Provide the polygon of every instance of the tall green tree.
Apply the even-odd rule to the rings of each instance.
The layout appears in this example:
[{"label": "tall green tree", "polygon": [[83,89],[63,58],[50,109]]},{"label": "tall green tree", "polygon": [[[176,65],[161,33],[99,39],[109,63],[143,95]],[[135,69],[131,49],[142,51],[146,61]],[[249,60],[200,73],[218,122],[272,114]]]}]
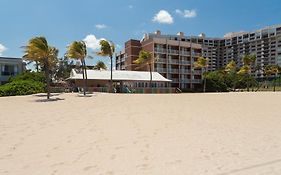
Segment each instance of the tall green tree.
[{"label": "tall green tree", "polygon": [[152,89],[152,70],[153,58],[150,52],[144,51],[146,50],[141,50],[139,53],[139,55],[137,59],[133,62],[135,64],[139,66],[137,67],[141,67],[147,65],[149,69],[150,73],[150,86]]},{"label": "tall green tree", "polygon": [[108,91],[113,92],[113,74],[112,76],[113,72],[113,56],[115,52],[115,46],[113,42],[104,40],[101,40],[99,44],[100,44],[101,48],[100,47],[100,51],[97,52],[97,55],[105,57],[108,56],[110,59],[111,65],[110,69],[111,73],[110,80],[110,90]]},{"label": "tall green tree", "polygon": [[84,85],[83,90],[84,96],[86,95],[87,87],[87,70],[85,60],[87,56],[87,50],[86,43],[83,41],[74,41],[68,46],[66,56],[69,58],[79,60],[81,62],[82,66],[83,83]]},{"label": "tall green tree", "polygon": [[273,75],[274,77],[274,81],[273,79],[274,83],[274,87],[273,90],[275,93],[276,89],[276,82],[277,76],[280,72],[280,67],[277,65],[267,65],[265,69],[265,73],[267,77],[268,79],[268,77]]},{"label": "tall green tree", "polygon": [[47,86],[47,99],[51,98],[50,97],[50,71],[57,63],[58,49],[54,48],[56,47],[49,46],[47,41],[45,37],[35,37],[31,39],[30,39],[27,45],[28,46],[23,47],[25,48],[24,52],[25,52],[24,58],[30,61],[33,61],[38,62],[43,69],[45,73],[46,80]]},{"label": "tall green tree", "polygon": [[107,67],[103,61],[98,61],[94,67],[95,70],[106,70],[107,68]]},{"label": "tall green tree", "polygon": [[244,55],[242,59],[243,63],[243,65],[238,72],[238,74],[245,76],[245,77],[248,81],[247,82],[247,91],[249,91],[249,87],[251,78],[251,72],[254,64],[256,60],[256,56],[254,55],[253,55],[248,54]]},{"label": "tall green tree", "polygon": [[228,80],[228,84],[232,87],[233,91],[235,90],[237,82],[237,66],[235,61],[233,60],[231,60],[226,66],[224,70],[226,74],[226,79]]},{"label": "tall green tree", "polygon": [[208,58],[200,57],[199,57],[197,61],[194,63],[194,67],[196,68],[200,68],[202,70],[203,82],[203,92],[206,92],[206,75],[205,75],[207,71],[208,63]]}]

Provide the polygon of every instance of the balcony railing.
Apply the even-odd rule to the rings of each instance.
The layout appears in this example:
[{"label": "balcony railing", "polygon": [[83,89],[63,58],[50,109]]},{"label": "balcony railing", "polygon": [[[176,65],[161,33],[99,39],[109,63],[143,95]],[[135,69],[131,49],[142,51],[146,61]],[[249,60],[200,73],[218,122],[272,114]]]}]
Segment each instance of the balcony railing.
[{"label": "balcony railing", "polygon": [[158,63],[166,63],[167,60],[164,58],[160,58],[155,61]]},{"label": "balcony railing", "polygon": [[179,73],[179,69],[168,69],[168,72],[171,73]]},{"label": "balcony railing", "polygon": [[184,73],[191,73],[191,70],[185,69],[181,69],[181,71],[179,72]]},{"label": "balcony railing", "polygon": [[178,64],[179,62],[179,60],[170,59],[169,62],[170,63],[174,64]]},{"label": "balcony railing", "polygon": [[155,71],[158,72],[163,73],[167,72],[167,69],[165,68],[156,68]]},{"label": "balcony railing", "polygon": [[178,82],[179,82],[179,79],[177,78],[171,78],[171,79],[173,83]]},{"label": "balcony railing", "polygon": [[191,61],[182,60],[181,63],[182,64],[186,64],[190,65],[191,63]]},{"label": "balcony railing", "polygon": [[179,51],[177,50],[171,49],[167,51],[169,52],[167,53],[172,54],[179,54]]},{"label": "balcony railing", "polygon": [[155,48],[155,52],[164,53],[166,53],[166,49],[162,48]]},{"label": "balcony railing", "polygon": [[201,83],[203,81],[200,79],[194,79],[193,78],[192,83]]},{"label": "balcony railing", "polygon": [[185,51],[181,51],[180,53],[181,55],[190,56],[190,52]]},{"label": "balcony railing", "polygon": [[190,83],[192,81],[189,79],[181,79],[181,83]]},{"label": "balcony railing", "polygon": [[199,70],[195,70],[194,69],[193,74],[201,75],[201,71]]}]

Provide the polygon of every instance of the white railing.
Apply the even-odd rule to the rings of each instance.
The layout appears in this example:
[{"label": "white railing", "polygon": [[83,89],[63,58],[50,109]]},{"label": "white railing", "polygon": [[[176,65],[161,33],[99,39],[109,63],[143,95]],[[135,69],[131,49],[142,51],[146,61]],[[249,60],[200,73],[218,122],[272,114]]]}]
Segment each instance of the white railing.
[{"label": "white railing", "polygon": [[155,48],[155,52],[164,53],[166,53],[166,49],[160,48]]},{"label": "white railing", "polygon": [[182,59],[181,64],[189,64],[190,66],[191,62],[192,61],[187,61],[183,60]]},{"label": "white railing", "polygon": [[180,52],[177,50],[170,49],[169,51],[168,49],[168,53],[173,54],[178,54]]},{"label": "white railing", "polygon": [[179,69],[168,69],[168,72],[171,73],[179,73]]},{"label": "white railing", "polygon": [[178,64],[180,62],[177,60],[170,59],[169,62],[169,63]]}]

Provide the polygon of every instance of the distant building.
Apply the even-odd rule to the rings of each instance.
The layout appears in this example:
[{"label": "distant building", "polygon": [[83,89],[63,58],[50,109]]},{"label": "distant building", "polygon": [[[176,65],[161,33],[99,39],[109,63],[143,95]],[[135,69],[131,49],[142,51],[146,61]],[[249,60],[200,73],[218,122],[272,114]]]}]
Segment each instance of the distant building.
[{"label": "distant building", "polygon": [[208,71],[212,71],[220,69],[227,65],[231,60],[235,61],[239,67],[243,66],[242,57],[247,54],[252,54],[256,55],[256,60],[255,65],[261,67],[261,70],[252,70],[252,74],[259,78],[265,77],[263,69],[268,65],[276,64],[281,66],[281,25],[277,25],[250,32],[234,32],[226,34],[224,37],[216,38],[208,37],[203,33],[198,36],[185,36],[184,33],[180,32],[176,35],[164,35],[159,31],[152,33],[146,34],[142,40],[130,40],[126,42],[124,51],[116,55],[116,69],[123,70],[136,70],[132,63],[138,56],[140,50],[143,49],[152,53],[154,58],[159,58],[158,61],[153,63],[153,70],[158,72],[167,78],[172,80],[172,86],[185,89],[188,88],[196,88],[201,82],[201,71],[194,69],[193,64],[199,56],[201,56],[209,59]]},{"label": "distant building", "polygon": [[[160,73],[160,74],[168,79],[172,80],[171,87],[178,87],[184,89],[189,89],[196,88],[201,86],[201,70],[194,69],[193,63],[201,56],[202,50],[202,46],[199,44],[192,43],[189,41],[183,40],[184,36],[182,32],[175,36],[171,36],[161,35],[161,31],[158,31],[154,34],[148,34],[141,40],[130,40],[125,43],[125,50],[116,56],[116,69],[123,70],[138,70],[136,66],[132,62],[138,58],[139,51],[143,49],[147,51],[151,52],[154,59],[155,60],[152,65],[152,70]],[[144,71],[148,71],[148,67],[144,67],[140,70]]]},{"label": "distant building", "polygon": [[2,85],[8,82],[8,79],[12,76],[18,75],[18,74],[22,73],[25,69],[25,64],[22,59],[23,58],[14,58],[4,57],[0,57],[0,70],[1,68],[0,75],[0,85]]}]

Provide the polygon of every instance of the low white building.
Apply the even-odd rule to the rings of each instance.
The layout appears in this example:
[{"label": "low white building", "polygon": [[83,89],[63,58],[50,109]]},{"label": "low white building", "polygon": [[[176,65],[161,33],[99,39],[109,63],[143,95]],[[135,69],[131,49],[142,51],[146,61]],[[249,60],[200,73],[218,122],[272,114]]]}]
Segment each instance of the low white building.
[{"label": "low white building", "polygon": [[[114,85],[114,87],[119,88],[125,87],[132,88],[150,88],[150,72],[142,71],[132,71],[114,70],[112,74],[112,78]],[[111,78],[111,72],[108,70],[87,70],[87,86],[91,88],[109,87]],[[170,84],[171,80],[167,79],[157,72],[152,72],[152,86],[155,88],[166,88],[170,87]],[[70,76],[68,79],[71,82],[72,86],[79,87],[83,88],[83,76],[82,72],[75,69],[72,69]]]}]

